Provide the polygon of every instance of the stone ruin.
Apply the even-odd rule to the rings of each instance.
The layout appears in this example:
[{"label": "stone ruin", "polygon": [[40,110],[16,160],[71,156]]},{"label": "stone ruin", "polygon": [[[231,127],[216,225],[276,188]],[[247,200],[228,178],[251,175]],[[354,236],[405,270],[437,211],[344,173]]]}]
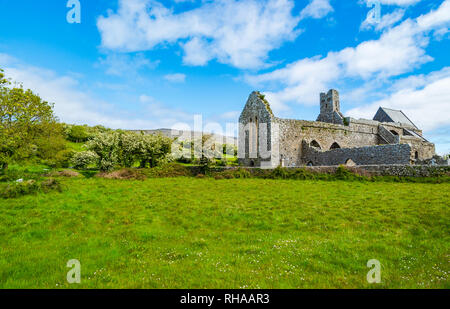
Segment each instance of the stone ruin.
[{"label": "stone ruin", "polygon": [[407,165],[424,164],[424,162],[440,162],[435,153],[435,145],[424,138],[421,131],[402,111],[389,109],[380,107],[373,120],[359,119],[344,116],[340,110],[339,92],[331,89],[329,93],[320,93],[320,113],[316,121],[285,119],[276,117],[271,110],[269,103],[261,93],[254,91],[249,97],[239,119],[239,152],[238,156],[241,164],[250,167],[274,168],[278,166],[289,167],[307,166],[364,165]]}]

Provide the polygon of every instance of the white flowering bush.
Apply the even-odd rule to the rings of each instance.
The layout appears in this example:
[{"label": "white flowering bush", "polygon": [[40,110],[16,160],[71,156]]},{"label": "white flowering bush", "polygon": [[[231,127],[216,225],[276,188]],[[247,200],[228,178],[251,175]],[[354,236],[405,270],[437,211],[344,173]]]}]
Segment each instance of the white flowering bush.
[{"label": "white flowering bush", "polygon": [[118,162],[119,146],[119,132],[102,132],[97,134],[91,139],[86,144],[88,150],[92,151],[96,153],[98,157],[98,168],[103,171],[107,171],[112,169]]},{"label": "white flowering bush", "polygon": [[71,161],[73,165],[76,169],[86,169],[89,165],[94,164],[96,164],[98,160],[98,156],[95,152],[89,151],[84,151],[82,152],[78,152],[74,154],[71,160]]},{"label": "white flowering bush", "polygon": [[171,139],[161,135],[149,135],[139,134],[132,132],[114,131],[116,132],[101,132],[97,134],[86,144],[88,149],[96,154],[98,158],[97,163],[99,169],[103,171],[107,171],[112,169],[116,166],[125,167],[131,167],[138,161],[141,167],[154,167],[164,162],[170,161],[169,155],[172,141]]}]

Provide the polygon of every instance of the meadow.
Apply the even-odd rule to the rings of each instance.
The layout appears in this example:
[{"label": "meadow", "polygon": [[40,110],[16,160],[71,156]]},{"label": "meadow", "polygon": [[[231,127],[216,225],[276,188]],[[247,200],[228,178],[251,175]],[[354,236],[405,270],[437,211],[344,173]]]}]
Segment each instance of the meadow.
[{"label": "meadow", "polygon": [[[0,288],[368,288],[450,288],[448,277],[450,269],[450,183],[439,184],[349,181],[193,178],[189,177],[147,179],[142,181],[79,177],[75,178],[59,178],[64,190],[0,200]],[[81,284],[70,284],[66,281],[67,263],[71,258],[81,261]],[[366,279],[370,258],[381,261],[381,284],[369,284]]]}]

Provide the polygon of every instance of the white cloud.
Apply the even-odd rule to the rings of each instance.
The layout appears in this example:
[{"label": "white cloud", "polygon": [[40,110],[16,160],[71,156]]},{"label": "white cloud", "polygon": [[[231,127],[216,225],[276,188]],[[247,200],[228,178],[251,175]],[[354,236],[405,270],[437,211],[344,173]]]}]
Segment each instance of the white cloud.
[{"label": "white cloud", "polygon": [[96,125],[101,124],[111,128],[134,129],[148,129],[164,127],[169,127],[178,122],[187,122],[191,120],[193,116],[178,110],[168,108],[155,100],[150,101],[141,96],[140,103],[144,106],[138,106],[141,110],[139,118],[123,110],[119,106],[105,102],[86,90],[81,90],[84,88],[78,79],[74,77],[77,74],[65,75],[60,75],[53,71],[44,68],[29,66],[5,54],[0,54],[0,64],[5,71],[7,77],[23,83],[24,87],[31,89],[45,100],[54,103],[54,111],[61,121],[70,123]]},{"label": "white cloud", "polygon": [[177,73],[173,74],[168,74],[164,76],[165,79],[170,82],[175,83],[184,83],[186,79],[186,75],[181,73]]},{"label": "white cloud", "polygon": [[417,18],[417,22],[419,26],[423,30],[429,30],[436,27],[441,27],[450,25],[450,0],[445,0],[439,7],[439,8]]},{"label": "white cloud", "polygon": [[[391,77],[410,72],[422,64],[433,60],[426,53],[425,49],[429,42],[428,32],[432,28],[427,20],[429,15],[424,15],[416,21],[409,19],[383,33],[378,40],[373,40],[364,42],[355,47],[349,47],[337,52],[331,52],[325,57],[320,56],[302,59],[287,65],[283,68],[268,73],[251,76],[246,76],[246,80],[251,84],[258,87],[265,86],[271,89],[282,89],[274,91],[265,91],[276,112],[287,110],[289,102],[309,105],[318,104],[318,94],[330,88],[345,84],[355,84],[359,86],[367,82],[371,83],[375,80],[386,81]],[[447,6],[450,0],[446,0],[438,10],[428,13],[440,17],[438,22],[433,23],[433,27],[443,27],[450,19],[450,14],[445,18],[442,12],[446,12]],[[418,21],[422,20],[422,24]]]},{"label": "white cloud", "polygon": [[149,50],[159,46],[179,42],[184,50],[184,63],[194,65],[203,65],[212,59],[217,59],[220,63],[230,64],[239,68],[256,68],[265,66],[265,62],[270,51],[279,47],[283,42],[295,39],[299,32],[295,30],[300,18],[291,15],[294,4],[292,0],[221,0],[203,3],[200,7],[180,13],[176,13],[162,5],[159,1],[151,0],[119,0],[119,10],[98,18],[97,25],[102,37],[102,47],[113,50],[130,51],[138,51]]},{"label": "white cloud", "polygon": [[388,14],[384,14],[381,18],[380,22],[374,22],[373,17],[372,19],[369,15],[364,22],[361,24],[360,29],[362,30],[366,30],[374,28],[375,30],[379,31],[388,28],[397,23],[402,19],[405,13],[405,9],[398,9],[391,12],[393,13]]},{"label": "white cloud", "polygon": [[[379,0],[380,4],[383,5],[388,5],[405,7],[409,6],[414,5],[421,1],[422,0]],[[361,0],[359,1],[368,4],[366,3],[375,2],[372,0]]]},{"label": "white cloud", "polygon": [[424,130],[432,130],[444,126],[450,126],[450,119],[448,116],[448,111],[450,99],[450,67],[447,67],[442,70],[425,75],[421,75],[411,76],[405,79],[400,80],[393,86],[394,92],[381,100],[349,110],[346,114],[353,117],[372,118],[379,106],[390,108],[403,110],[414,123]]},{"label": "white cloud", "polygon": [[384,5],[388,5],[403,6],[408,6],[413,5],[421,1],[422,0],[380,0],[380,3]]},{"label": "white cloud", "polygon": [[330,4],[330,0],[311,0],[309,4],[302,10],[300,14],[300,18],[303,19],[309,17],[317,19],[322,18],[335,10],[333,8]]}]

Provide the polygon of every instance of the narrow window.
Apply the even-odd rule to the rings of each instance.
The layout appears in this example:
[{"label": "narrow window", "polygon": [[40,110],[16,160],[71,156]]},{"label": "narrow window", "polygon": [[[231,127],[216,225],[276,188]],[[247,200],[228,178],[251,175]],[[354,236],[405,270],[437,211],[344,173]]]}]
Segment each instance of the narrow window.
[{"label": "narrow window", "polygon": [[313,147],[321,149],[321,147],[319,143],[315,140],[313,140],[310,144],[311,147]]},{"label": "narrow window", "polygon": [[332,144],[330,148],[330,150],[335,149],[340,149],[341,148],[339,144],[335,142],[335,143]]}]

